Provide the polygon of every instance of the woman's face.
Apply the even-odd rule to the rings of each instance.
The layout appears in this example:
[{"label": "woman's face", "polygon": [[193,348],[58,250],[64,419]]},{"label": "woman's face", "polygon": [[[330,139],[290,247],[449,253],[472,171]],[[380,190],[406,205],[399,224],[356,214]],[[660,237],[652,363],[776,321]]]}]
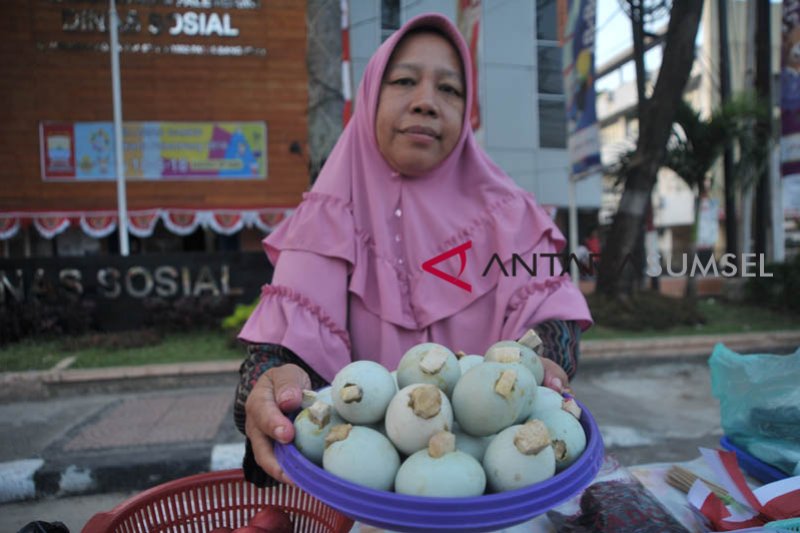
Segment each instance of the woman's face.
[{"label": "woman's face", "polygon": [[395,51],[386,69],[378,102],[376,125],[376,134],[379,150],[390,166],[403,175],[416,176],[423,174],[434,167],[448,156],[458,141],[461,132],[465,103],[465,90],[461,63],[454,47],[443,37],[434,33],[419,33],[404,39]]}]

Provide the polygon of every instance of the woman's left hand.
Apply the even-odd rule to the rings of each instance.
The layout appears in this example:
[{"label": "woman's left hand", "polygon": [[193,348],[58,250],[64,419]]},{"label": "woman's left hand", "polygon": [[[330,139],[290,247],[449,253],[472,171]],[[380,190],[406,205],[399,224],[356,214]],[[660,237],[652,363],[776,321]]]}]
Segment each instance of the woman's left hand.
[{"label": "woman's left hand", "polygon": [[548,387],[559,393],[569,389],[569,379],[562,367],[552,360],[545,357],[540,358],[544,368],[544,378],[542,386]]}]

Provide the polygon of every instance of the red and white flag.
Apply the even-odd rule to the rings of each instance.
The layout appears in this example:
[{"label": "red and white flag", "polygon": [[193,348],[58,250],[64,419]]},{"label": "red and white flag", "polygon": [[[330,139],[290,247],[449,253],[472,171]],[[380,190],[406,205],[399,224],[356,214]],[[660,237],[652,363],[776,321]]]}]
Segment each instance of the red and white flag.
[{"label": "red and white flag", "polygon": [[791,477],[765,485],[754,490],[750,489],[740,469],[734,452],[701,448],[701,453],[706,460],[720,485],[728,492],[734,501],[725,503],[700,480],[695,481],[688,495],[689,504],[706,518],[717,531],[729,531],[760,527],[774,521],[800,517],[800,476]]}]

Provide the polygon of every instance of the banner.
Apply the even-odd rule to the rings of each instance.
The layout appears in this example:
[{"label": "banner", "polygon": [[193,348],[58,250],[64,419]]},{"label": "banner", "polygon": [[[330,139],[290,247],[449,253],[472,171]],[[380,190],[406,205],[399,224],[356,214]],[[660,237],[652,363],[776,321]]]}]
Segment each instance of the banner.
[{"label": "banner", "polygon": [[471,82],[474,89],[473,105],[470,111],[470,121],[473,131],[479,130],[481,124],[479,102],[478,79],[478,56],[479,34],[481,14],[481,0],[458,0],[457,25],[469,48],[472,70],[472,77]]},{"label": "banner", "polygon": [[567,120],[568,150],[570,161],[571,176],[576,177],[583,176],[599,170],[601,164],[600,155],[599,132],[595,107],[594,72],[594,59],[596,0],[559,0],[558,8],[559,18],[559,37],[562,48],[563,73]]},{"label": "banner", "polygon": [[782,30],[781,81],[781,174],[784,178],[783,189],[783,207],[786,216],[798,216],[800,212],[800,0],[784,0],[783,5]]},{"label": "banner", "polygon": [[783,3],[782,45],[781,100],[781,164],[781,170],[784,177],[795,174],[800,174],[800,0],[788,0]]},{"label": "banner", "polygon": [[[267,170],[267,130],[265,122],[125,122],[123,126],[125,169],[126,180],[265,179]],[[40,123],[40,151],[42,180],[47,181],[107,181],[116,179],[112,122],[47,122]]]}]

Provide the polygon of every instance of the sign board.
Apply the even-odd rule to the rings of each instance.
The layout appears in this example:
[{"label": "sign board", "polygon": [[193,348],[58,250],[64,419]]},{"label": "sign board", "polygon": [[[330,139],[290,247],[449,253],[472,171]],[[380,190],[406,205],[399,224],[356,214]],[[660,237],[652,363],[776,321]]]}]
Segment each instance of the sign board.
[{"label": "sign board", "polygon": [[59,287],[75,295],[82,301],[94,303],[97,326],[103,330],[137,329],[144,325],[146,313],[144,303],[147,299],[158,298],[173,300],[184,297],[229,297],[233,303],[251,303],[260,295],[260,288],[271,280],[272,267],[263,252],[222,252],[214,253],[147,254],[124,257],[118,256],[98,256],[55,258],[0,259],[0,305],[29,302],[49,287]]},{"label": "sign board", "polygon": [[[123,127],[123,146],[125,162],[126,180],[178,180],[265,179],[267,175],[267,127],[265,122],[124,122]],[[40,149],[41,173],[43,181],[100,181],[116,179],[114,149],[114,130],[112,122],[45,122],[40,123]]]}]

